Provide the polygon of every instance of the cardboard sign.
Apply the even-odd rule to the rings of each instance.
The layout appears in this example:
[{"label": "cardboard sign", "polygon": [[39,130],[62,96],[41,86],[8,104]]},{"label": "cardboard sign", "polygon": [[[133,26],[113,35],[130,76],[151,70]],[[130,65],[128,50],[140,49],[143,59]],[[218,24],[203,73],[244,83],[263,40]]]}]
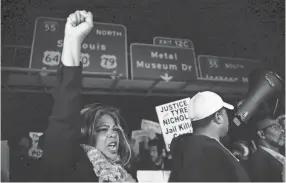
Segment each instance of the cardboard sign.
[{"label": "cardboard sign", "polygon": [[158,134],[162,134],[162,132],[160,124],[149,120],[143,119],[142,118],[141,125],[141,129],[144,130],[151,129]]},{"label": "cardboard sign", "polygon": [[132,133],[131,138],[138,141],[142,141],[144,140],[151,139],[151,140],[155,138],[156,136],[156,134],[154,130],[150,128],[149,129],[143,130],[138,130],[132,131]]},{"label": "cardboard sign", "polygon": [[44,134],[43,133],[31,132],[29,134],[30,138],[31,136],[32,142],[32,146],[29,150],[28,153],[30,157],[33,157],[38,159],[42,157],[43,150],[39,149],[38,145],[39,143],[40,136]]},{"label": "cardboard sign", "polygon": [[138,170],[137,173],[137,178],[139,182],[165,182],[167,183],[169,179],[171,171],[160,171],[162,170],[154,171]]},{"label": "cardboard sign", "polygon": [[148,137],[149,135],[149,133],[145,130],[134,130],[136,131],[132,131],[131,138],[135,140],[136,140],[141,137]]},{"label": "cardboard sign", "polygon": [[188,117],[187,112],[188,105],[190,101],[190,98],[186,98],[176,101],[155,107],[157,108],[156,109],[157,115],[160,123],[163,135],[166,146],[167,151],[170,151],[170,145],[173,138],[180,135],[193,132],[191,121]]}]

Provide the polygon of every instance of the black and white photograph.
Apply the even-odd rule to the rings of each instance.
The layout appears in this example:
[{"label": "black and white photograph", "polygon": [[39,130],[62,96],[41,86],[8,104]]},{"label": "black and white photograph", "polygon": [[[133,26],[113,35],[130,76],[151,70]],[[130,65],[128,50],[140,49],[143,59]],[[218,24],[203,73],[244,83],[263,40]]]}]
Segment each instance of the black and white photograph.
[{"label": "black and white photograph", "polygon": [[166,182],[285,182],[285,0],[100,0],[1,0],[1,182]]}]

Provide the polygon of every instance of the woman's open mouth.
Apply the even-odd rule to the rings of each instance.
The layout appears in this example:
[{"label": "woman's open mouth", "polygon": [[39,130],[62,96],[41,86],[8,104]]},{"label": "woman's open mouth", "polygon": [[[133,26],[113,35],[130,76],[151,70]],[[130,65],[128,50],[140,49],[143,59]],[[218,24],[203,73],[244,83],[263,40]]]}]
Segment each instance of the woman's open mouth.
[{"label": "woman's open mouth", "polygon": [[108,144],[108,149],[113,153],[117,153],[117,142],[112,142]]}]

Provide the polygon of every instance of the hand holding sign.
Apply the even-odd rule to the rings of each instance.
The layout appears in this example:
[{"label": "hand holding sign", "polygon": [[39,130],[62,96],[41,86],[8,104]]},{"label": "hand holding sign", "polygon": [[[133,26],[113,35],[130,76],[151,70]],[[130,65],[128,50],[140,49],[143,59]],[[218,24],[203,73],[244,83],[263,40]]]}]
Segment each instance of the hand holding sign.
[{"label": "hand holding sign", "polygon": [[156,134],[154,130],[151,128],[150,128],[146,130],[148,134],[148,137],[152,140],[156,138]]}]

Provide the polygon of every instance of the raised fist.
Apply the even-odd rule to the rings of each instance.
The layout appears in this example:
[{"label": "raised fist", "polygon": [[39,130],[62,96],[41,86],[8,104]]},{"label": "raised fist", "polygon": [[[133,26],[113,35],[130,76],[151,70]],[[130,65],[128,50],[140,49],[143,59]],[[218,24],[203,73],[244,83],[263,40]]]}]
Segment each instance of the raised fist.
[{"label": "raised fist", "polygon": [[88,34],[89,34],[93,27],[93,16],[91,12],[81,11],[77,11],[74,13],[70,14],[68,18],[67,17],[67,22],[65,28],[65,38],[70,38],[75,39],[80,42],[84,42],[83,41]]}]

